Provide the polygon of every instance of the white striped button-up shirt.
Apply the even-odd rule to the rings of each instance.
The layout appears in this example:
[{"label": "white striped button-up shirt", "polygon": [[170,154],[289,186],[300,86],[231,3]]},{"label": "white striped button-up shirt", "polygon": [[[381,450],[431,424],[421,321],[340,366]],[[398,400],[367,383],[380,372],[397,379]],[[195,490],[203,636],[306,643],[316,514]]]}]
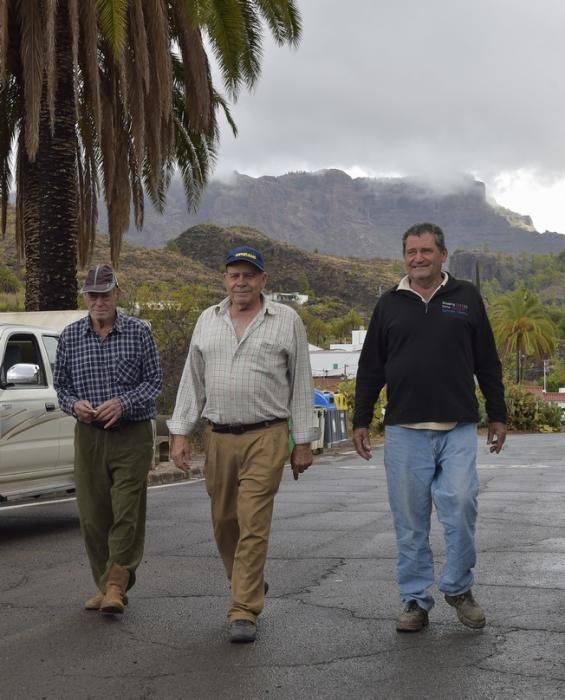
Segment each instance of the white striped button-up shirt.
[{"label": "white striped button-up shirt", "polygon": [[292,418],[292,436],[296,444],[308,443],[318,438],[313,416],[313,384],[306,333],[299,315],[288,306],[266,300],[263,296],[263,306],[239,340],[232,325],[229,298],[205,310],[197,321],[178,391],[174,413],[168,424],[171,434],[190,435],[201,416],[217,424],[249,424],[279,418]]}]

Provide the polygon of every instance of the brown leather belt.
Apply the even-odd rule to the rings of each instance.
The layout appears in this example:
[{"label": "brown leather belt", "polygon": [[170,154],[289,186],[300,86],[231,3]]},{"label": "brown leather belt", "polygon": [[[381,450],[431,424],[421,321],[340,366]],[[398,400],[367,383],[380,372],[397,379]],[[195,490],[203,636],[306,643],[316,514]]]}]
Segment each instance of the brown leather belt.
[{"label": "brown leather belt", "polygon": [[287,421],[287,418],[277,418],[275,419],[262,421],[251,424],[218,424],[208,421],[213,432],[219,433],[240,434],[250,431],[269,427],[273,425]]},{"label": "brown leather belt", "polygon": [[100,430],[104,430],[108,432],[116,431],[127,427],[137,422],[138,421],[134,421],[124,420],[114,424],[108,428],[106,428],[104,423],[99,421],[92,421],[87,425],[89,425]]}]

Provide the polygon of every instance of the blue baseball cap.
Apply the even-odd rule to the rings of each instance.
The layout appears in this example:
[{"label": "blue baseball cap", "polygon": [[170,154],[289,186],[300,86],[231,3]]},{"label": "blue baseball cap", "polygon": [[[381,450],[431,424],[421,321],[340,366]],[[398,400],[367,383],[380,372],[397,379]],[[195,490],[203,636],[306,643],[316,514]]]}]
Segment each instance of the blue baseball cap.
[{"label": "blue baseball cap", "polygon": [[255,266],[262,272],[265,270],[263,257],[260,251],[250,246],[240,246],[230,250],[225,259],[225,265],[227,266],[234,263],[241,262],[247,262]]}]

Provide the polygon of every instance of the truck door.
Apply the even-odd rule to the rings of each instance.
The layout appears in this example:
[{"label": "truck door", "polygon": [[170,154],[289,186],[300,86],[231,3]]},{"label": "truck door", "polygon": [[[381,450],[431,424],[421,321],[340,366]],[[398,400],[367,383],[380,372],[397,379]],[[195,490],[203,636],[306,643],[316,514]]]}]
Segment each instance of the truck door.
[{"label": "truck door", "polygon": [[[32,332],[23,332],[18,330],[8,336],[3,348],[0,348],[0,374],[4,388],[0,387],[0,482],[8,482],[14,478],[27,479],[41,478],[48,475],[50,471],[56,469],[59,458],[59,412],[55,392],[48,380],[48,375],[43,356],[40,350],[38,337]],[[39,369],[37,384],[6,385],[7,370],[16,363],[27,363],[36,365]]]},{"label": "truck door", "polygon": [[[58,461],[59,465],[67,470],[72,471],[74,463],[74,437],[75,419],[65,414],[60,408],[54,391],[54,400],[57,406],[56,413],[58,417],[59,435],[59,452]],[[43,333],[41,337],[42,343],[47,355],[47,372],[49,373],[48,384],[53,387],[53,375],[56,356],[56,352],[59,338],[56,334]]]}]

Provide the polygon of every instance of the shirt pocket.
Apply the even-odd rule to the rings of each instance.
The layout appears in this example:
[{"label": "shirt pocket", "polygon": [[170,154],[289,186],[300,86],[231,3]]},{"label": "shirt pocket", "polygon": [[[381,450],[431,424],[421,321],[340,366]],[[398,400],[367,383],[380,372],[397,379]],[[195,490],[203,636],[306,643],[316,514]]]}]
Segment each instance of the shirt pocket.
[{"label": "shirt pocket", "polygon": [[114,367],[114,376],[117,383],[124,384],[132,384],[139,381],[140,367],[139,358],[135,355],[122,355],[116,359]]}]

